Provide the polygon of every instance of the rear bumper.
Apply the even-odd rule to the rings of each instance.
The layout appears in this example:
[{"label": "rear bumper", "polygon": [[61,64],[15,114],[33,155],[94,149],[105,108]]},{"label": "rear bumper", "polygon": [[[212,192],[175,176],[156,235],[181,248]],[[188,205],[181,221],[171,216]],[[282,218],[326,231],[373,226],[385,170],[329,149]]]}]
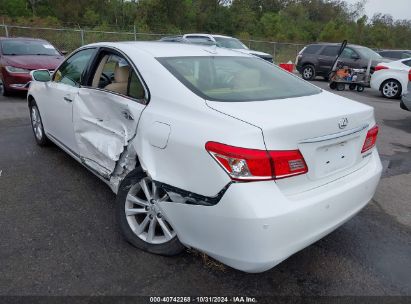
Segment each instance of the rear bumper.
[{"label": "rear bumper", "polygon": [[218,204],[211,207],[164,203],[162,208],[176,231],[181,242],[190,247],[197,248],[218,260],[234,268],[248,272],[260,272],[270,269],[291,255],[323,237],[351,218],[363,208],[373,197],[381,175],[382,167],[378,154],[375,149],[367,165],[350,175],[315,189],[291,196],[285,196],[273,181],[232,184]]},{"label": "rear bumper", "polygon": [[402,96],[401,104],[401,108],[405,110],[411,111],[411,90],[409,90],[408,93]]}]

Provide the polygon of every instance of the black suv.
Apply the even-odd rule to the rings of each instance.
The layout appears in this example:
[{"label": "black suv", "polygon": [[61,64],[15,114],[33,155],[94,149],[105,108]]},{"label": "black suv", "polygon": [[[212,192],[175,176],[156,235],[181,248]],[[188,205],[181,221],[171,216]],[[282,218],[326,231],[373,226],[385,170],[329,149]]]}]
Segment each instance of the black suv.
[{"label": "black suv", "polygon": [[[318,76],[322,76],[327,79],[335,59],[340,49],[341,45],[336,43],[320,43],[308,45],[301,50],[297,57],[296,64],[296,68],[302,75],[303,79],[307,80],[311,80]],[[383,58],[382,56],[369,48],[357,45],[347,45],[340,57],[339,60],[342,64],[354,68],[367,68],[370,59],[372,60],[371,67],[371,72],[373,72],[376,65],[382,62],[390,62],[391,60]]]}]

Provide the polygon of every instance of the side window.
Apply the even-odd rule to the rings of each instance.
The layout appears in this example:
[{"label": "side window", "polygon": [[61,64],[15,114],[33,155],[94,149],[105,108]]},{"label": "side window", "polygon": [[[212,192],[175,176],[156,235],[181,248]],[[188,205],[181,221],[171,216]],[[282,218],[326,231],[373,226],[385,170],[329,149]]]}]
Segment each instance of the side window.
[{"label": "side window", "polygon": [[311,45],[307,46],[303,53],[304,54],[315,54],[320,50],[322,46],[320,45]]},{"label": "side window", "polygon": [[114,54],[106,52],[101,55],[92,79],[92,87],[103,89],[138,99],[144,99],[145,95],[144,88],[137,75],[129,63],[124,57]]},{"label": "side window", "polygon": [[66,84],[72,86],[79,86],[82,80],[82,76],[84,71],[88,64],[95,50],[96,49],[86,49],[76,53],[65,61],[58,70],[54,73],[53,80],[55,82]]},{"label": "side window", "polygon": [[411,67],[411,60],[406,60],[402,62],[404,64],[410,67]]},{"label": "side window", "polygon": [[138,99],[144,99],[145,97],[145,91],[143,86],[141,82],[136,73],[132,70],[130,78],[128,90],[128,94],[127,95],[133,98]]},{"label": "side window", "polygon": [[402,54],[402,59],[404,59],[411,58],[411,53],[405,52],[403,53]]},{"label": "side window", "polygon": [[342,58],[351,59],[355,57],[359,57],[359,56],[353,49],[349,48],[345,48],[342,53],[341,56]]},{"label": "side window", "polygon": [[321,53],[321,55],[333,57],[337,56],[339,48],[341,47],[337,46],[328,46],[326,47],[325,47]]},{"label": "side window", "polygon": [[205,43],[213,41],[208,37],[206,36],[186,36],[185,38],[188,40],[193,42],[194,43]]}]

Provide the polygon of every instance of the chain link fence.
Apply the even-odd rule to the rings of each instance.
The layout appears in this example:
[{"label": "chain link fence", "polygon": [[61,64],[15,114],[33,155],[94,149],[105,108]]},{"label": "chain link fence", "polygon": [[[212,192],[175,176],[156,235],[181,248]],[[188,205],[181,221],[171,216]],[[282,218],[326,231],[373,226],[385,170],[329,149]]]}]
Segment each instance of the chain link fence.
[{"label": "chain link fence", "polygon": [[[9,25],[0,25],[0,36],[9,37],[28,37],[44,39],[51,43],[60,50],[70,52],[85,44],[104,41],[138,41],[157,40],[165,36],[173,36],[173,34],[140,33],[135,30],[127,32],[86,30],[87,29],[64,29],[44,27],[36,27]],[[294,62],[298,52],[305,46],[302,44],[282,43],[276,42],[252,40],[243,40],[243,43],[247,45],[250,49],[267,53],[272,55],[276,63],[281,63]]]}]

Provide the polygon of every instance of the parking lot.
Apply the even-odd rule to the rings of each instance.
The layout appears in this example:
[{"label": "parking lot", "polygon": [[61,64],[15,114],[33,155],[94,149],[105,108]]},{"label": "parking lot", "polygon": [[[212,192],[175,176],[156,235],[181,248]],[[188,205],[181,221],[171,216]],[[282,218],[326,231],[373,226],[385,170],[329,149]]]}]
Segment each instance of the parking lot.
[{"label": "parking lot", "polygon": [[[231,295],[236,296],[303,295],[411,295],[411,113],[400,109],[398,101],[383,99],[378,92],[367,90],[363,93],[344,91],[339,94],[374,107],[380,130],[378,145],[384,167],[383,177],[374,199],[363,211],[340,228],[316,243],[294,255],[269,271],[259,274],[246,274],[221,265],[196,252],[188,250],[180,256],[168,258],[150,254],[137,250],[123,240],[115,222],[114,211],[114,195],[106,185],[57,147],[40,148],[35,144],[24,95],[0,99],[0,295]],[[328,88],[325,81],[314,81],[319,87]]]}]

